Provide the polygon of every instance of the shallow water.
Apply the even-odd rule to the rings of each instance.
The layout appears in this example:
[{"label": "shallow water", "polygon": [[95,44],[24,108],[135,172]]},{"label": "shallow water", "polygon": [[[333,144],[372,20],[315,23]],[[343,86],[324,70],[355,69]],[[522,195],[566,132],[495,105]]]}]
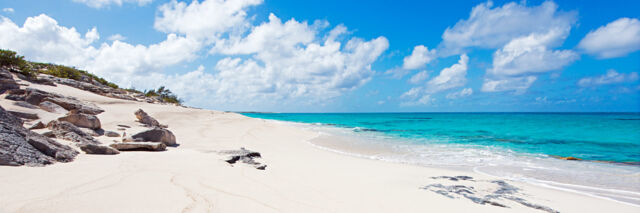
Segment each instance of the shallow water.
[{"label": "shallow water", "polygon": [[[370,145],[377,150],[383,149],[388,151],[372,153],[368,152],[359,153],[376,159],[430,166],[463,167],[485,174],[506,178],[525,181],[537,184],[640,205],[640,128],[640,113],[317,113],[245,113],[249,117],[295,122],[304,127],[334,135],[355,136],[360,140],[341,141],[333,147],[362,147]],[[580,158],[584,161],[569,161],[556,159],[556,156]]]}]

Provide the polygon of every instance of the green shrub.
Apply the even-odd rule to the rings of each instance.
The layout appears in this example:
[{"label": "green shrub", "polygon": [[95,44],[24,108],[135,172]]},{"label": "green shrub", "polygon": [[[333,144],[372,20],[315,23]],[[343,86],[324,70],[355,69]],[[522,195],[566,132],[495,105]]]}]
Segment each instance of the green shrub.
[{"label": "green shrub", "polygon": [[162,86],[155,90],[153,90],[145,91],[145,96],[148,97],[159,97],[164,101],[170,103],[180,104],[183,102],[179,98],[168,89],[167,89],[163,86]]},{"label": "green shrub", "polygon": [[0,49],[0,66],[10,66],[17,67],[21,74],[32,77],[34,77],[38,74],[34,71],[33,72],[33,67],[26,61],[25,61],[23,56],[17,55],[17,53],[13,51],[9,50]]}]

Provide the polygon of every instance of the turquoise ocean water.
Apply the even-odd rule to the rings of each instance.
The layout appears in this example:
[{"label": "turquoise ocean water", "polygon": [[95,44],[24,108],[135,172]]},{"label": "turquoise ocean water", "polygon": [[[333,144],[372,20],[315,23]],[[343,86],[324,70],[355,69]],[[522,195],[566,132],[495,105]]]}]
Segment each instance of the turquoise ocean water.
[{"label": "turquoise ocean water", "polygon": [[[298,126],[322,133],[355,136],[354,141],[360,141],[357,145],[377,144],[389,149],[391,154],[380,154],[364,157],[429,166],[464,167],[493,176],[520,180],[616,200],[629,204],[640,206],[640,113],[242,113],[246,116],[272,120]],[[556,158],[569,156],[579,158],[584,161],[569,161]]]},{"label": "turquoise ocean water", "polygon": [[266,119],[318,124],[351,129],[356,132],[378,132],[387,136],[405,139],[416,143],[437,144],[476,145],[490,147],[497,147],[518,152],[550,155],[551,156],[570,156],[586,160],[603,161],[640,165],[640,113],[246,113],[247,116]]}]

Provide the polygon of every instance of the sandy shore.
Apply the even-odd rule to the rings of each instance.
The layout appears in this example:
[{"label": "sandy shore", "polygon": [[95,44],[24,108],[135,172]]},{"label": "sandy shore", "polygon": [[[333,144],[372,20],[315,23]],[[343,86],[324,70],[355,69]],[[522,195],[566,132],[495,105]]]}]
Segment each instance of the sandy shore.
[{"label": "sandy shore", "polygon": [[[133,133],[143,128],[135,122],[134,111],[141,108],[164,124],[168,124],[180,145],[163,152],[126,152],[113,156],[88,155],[82,154],[73,162],[56,164],[44,167],[0,167],[0,212],[431,212],[545,212],[508,199],[497,200],[506,207],[477,203],[463,197],[450,198],[434,192],[439,188],[422,188],[426,186],[451,186],[460,185],[473,186],[477,194],[490,193],[497,189],[496,178],[474,173],[385,162],[354,157],[324,150],[309,143],[318,133],[273,122],[246,117],[238,114],[112,99],[62,85],[57,86],[31,85],[42,90],[59,93],[95,103],[106,111],[99,116],[104,130],[116,130],[118,123],[134,127],[127,133]],[[530,203],[563,212],[640,212],[640,208],[622,203],[516,182],[505,182],[519,189],[514,195]],[[263,158],[259,160],[268,165],[265,171],[242,164],[229,165],[217,151],[235,149],[242,147],[260,152]],[[473,176],[471,181],[453,181],[435,176]],[[6,109],[30,111],[11,104],[9,100],[1,99],[0,105]],[[34,109],[44,119],[54,119],[55,115]],[[100,141],[107,142],[113,138],[99,137]]]}]

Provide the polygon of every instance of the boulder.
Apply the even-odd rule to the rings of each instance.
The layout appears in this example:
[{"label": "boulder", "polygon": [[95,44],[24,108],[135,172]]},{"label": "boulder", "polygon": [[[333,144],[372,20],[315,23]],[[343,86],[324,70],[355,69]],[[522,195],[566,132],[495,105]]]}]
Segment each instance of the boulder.
[{"label": "boulder", "polygon": [[105,136],[110,137],[120,137],[120,134],[116,132],[112,131],[105,131],[104,134]]},{"label": "boulder", "polygon": [[78,127],[81,127],[88,128],[96,130],[101,128],[101,124],[99,119],[94,115],[90,114],[79,113],[75,114],[69,114],[66,116],[58,118],[59,121],[66,121],[73,124]]},{"label": "boulder", "polygon": [[48,112],[66,114],[68,111],[59,105],[56,104],[48,101],[42,101],[38,106],[42,109]]},{"label": "boulder", "polygon": [[69,162],[73,160],[78,153],[72,148],[68,146],[60,144],[55,141],[27,129],[22,126],[22,121],[9,113],[0,106],[0,165],[18,166],[22,165],[39,166],[49,164],[56,162]]},{"label": "boulder", "polygon": [[1,70],[0,73],[0,94],[3,94],[5,91],[15,89],[19,89],[19,86],[13,78],[13,77],[9,71],[5,70]]},{"label": "boulder", "polygon": [[121,151],[134,151],[138,150],[157,151],[163,151],[166,149],[166,145],[164,143],[152,142],[125,142],[121,143],[114,143],[109,146],[111,147]]},{"label": "boulder", "polygon": [[81,147],[79,148],[87,154],[94,154],[109,155],[113,155],[121,153],[116,149],[112,147],[108,146],[93,144],[82,144],[78,146]]},{"label": "boulder", "polygon": [[103,110],[98,107],[91,104],[82,102],[73,98],[65,97],[48,97],[43,99],[43,101],[48,101],[56,104],[62,107],[67,110],[72,111],[70,110],[75,110],[80,113],[82,113],[96,115],[101,113],[105,111]]},{"label": "boulder", "polygon": [[42,129],[46,128],[46,125],[40,121],[30,127],[29,130],[38,129]]},{"label": "boulder", "polygon": [[26,108],[33,109],[38,109],[39,107],[28,103],[24,101],[18,101],[13,103],[14,105]]},{"label": "boulder", "polygon": [[140,132],[132,136],[133,139],[141,139],[145,141],[157,142],[161,142],[168,146],[173,146],[177,145],[176,143],[176,139],[173,133],[170,131],[166,129],[155,127],[157,128],[155,128]]},{"label": "boulder", "polygon": [[15,116],[20,118],[33,120],[35,119],[39,119],[39,117],[38,115],[34,113],[30,113],[14,111],[7,111],[10,113]]},{"label": "boulder", "polygon": [[146,126],[155,127],[163,127],[157,120],[150,116],[145,112],[141,109],[139,109],[134,113],[139,122],[146,125]]}]

